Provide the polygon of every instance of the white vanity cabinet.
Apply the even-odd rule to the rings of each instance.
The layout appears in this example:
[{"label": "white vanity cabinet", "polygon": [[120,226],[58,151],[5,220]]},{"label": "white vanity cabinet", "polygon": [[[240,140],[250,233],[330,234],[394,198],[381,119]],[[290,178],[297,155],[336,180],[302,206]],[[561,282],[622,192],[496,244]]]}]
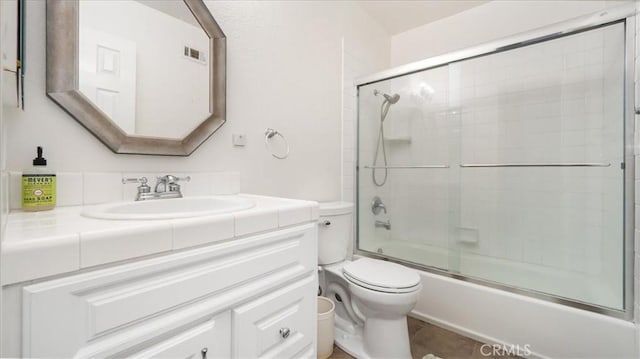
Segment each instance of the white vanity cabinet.
[{"label": "white vanity cabinet", "polygon": [[317,231],[315,223],[307,223],[263,234],[236,239],[221,243],[37,283],[22,287],[22,357],[102,357],[233,358],[250,358],[267,357],[290,358],[315,357],[317,273]]}]

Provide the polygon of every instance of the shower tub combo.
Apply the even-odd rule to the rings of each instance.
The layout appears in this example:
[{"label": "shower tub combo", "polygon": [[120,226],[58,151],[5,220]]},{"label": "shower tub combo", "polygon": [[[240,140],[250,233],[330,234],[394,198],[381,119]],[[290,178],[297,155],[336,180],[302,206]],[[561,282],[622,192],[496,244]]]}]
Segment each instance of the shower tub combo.
[{"label": "shower tub combo", "polygon": [[634,98],[635,8],[632,4],[501,41],[413,63],[357,80],[358,96],[357,217],[357,255],[388,259],[420,270],[424,290],[412,315],[484,341],[518,350],[525,348],[538,357],[632,357],[636,355],[633,315]]}]

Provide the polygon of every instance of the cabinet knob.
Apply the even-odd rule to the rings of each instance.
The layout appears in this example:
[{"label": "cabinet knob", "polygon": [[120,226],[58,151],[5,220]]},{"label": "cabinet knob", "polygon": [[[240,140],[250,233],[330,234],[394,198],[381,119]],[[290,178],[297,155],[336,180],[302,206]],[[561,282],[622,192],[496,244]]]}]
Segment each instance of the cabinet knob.
[{"label": "cabinet knob", "polygon": [[322,225],[326,227],[329,227],[331,224],[332,223],[328,220],[324,220],[326,221],[321,222]]},{"label": "cabinet knob", "polygon": [[282,338],[285,338],[289,337],[290,333],[290,329],[288,328],[281,328],[280,330],[280,334]]},{"label": "cabinet knob", "polygon": [[208,348],[206,347],[201,350],[201,355],[202,359],[206,359],[207,357]]}]

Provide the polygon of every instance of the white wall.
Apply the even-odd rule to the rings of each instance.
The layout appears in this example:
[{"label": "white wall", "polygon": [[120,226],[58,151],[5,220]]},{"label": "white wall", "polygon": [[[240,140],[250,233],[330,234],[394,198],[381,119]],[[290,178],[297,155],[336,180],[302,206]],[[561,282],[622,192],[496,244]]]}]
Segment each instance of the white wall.
[{"label": "white wall", "polygon": [[524,32],[572,18],[598,11],[607,7],[616,6],[627,1],[559,1],[555,0],[539,1],[508,1],[492,1],[447,18],[392,36],[391,45],[391,65],[396,66],[428,58],[437,55],[474,46],[519,33]]},{"label": "white wall", "polygon": [[[228,122],[193,154],[187,158],[114,154],[45,96],[45,3],[38,0],[28,0],[27,5],[27,51],[29,58],[29,71],[27,75],[25,112],[7,109],[8,150],[7,167],[11,170],[20,170],[30,165],[36,146],[41,144],[51,167],[59,171],[80,172],[100,171],[137,172],[237,171],[241,173],[241,188],[243,192],[319,200],[338,200],[341,195],[341,182],[342,52],[342,39],[355,46],[353,51],[372,62],[371,72],[388,67],[389,39],[384,30],[352,2],[258,2],[211,1],[207,4],[227,36],[228,53],[227,94]],[[291,156],[285,161],[276,160],[264,149],[263,134],[266,127],[276,128],[286,136],[291,147]],[[249,144],[245,147],[232,147],[231,133],[246,133]]]}]

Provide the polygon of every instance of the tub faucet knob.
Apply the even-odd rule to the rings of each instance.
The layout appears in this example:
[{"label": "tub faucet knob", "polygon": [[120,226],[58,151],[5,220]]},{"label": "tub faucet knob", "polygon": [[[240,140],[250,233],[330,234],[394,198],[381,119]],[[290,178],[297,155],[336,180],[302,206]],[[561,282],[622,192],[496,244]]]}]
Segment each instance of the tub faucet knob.
[{"label": "tub faucet knob", "polygon": [[379,196],[375,196],[373,199],[371,206],[371,209],[374,215],[378,215],[382,210],[385,214],[387,213],[387,209],[386,207]]}]

